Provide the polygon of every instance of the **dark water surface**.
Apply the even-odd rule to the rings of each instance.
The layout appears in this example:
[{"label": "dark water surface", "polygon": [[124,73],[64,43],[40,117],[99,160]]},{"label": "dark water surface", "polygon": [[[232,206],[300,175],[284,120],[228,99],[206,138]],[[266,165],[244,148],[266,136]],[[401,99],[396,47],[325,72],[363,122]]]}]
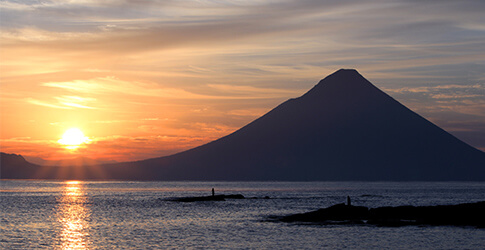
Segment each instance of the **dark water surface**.
[{"label": "dark water surface", "polygon": [[[473,202],[485,200],[485,183],[477,182],[300,182],[126,182],[26,181],[2,180],[0,188],[0,249],[127,249],[208,248],[266,249],[377,248],[408,249],[412,248],[451,249],[485,249],[485,230],[471,227],[428,226],[382,227],[363,225],[322,225],[275,222],[272,217],[310,211],[346,201],[347,195],[351,196],[353,205],[372,207],[406,205],[440,205]],[[258,197],[253,199],[185,203],[169,201],[170,198],[211,194],[211,188],[215,188],[216,194],[242,194],[246,197]],[[272,199],[260,199],[267,196]]]}]

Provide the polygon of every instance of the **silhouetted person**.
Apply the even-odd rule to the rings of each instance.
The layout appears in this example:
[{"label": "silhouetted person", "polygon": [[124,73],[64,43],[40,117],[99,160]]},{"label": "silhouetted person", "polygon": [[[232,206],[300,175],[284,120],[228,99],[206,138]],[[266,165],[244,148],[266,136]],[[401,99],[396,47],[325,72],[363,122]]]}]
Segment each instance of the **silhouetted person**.
[{"label": "silhouetted person", "polygon": [[212,196],[215,196],[215,191],[213,187],[212,190]]},{"label": "silhouetted person", "polygon": [[347,196],[347,206],[351,206],[351,201],[350,196]]}]

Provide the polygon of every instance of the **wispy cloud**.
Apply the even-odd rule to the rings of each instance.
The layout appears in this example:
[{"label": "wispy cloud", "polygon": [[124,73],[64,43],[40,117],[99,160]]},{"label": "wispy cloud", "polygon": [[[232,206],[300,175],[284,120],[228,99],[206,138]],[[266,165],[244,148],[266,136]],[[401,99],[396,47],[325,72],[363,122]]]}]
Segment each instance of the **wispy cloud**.
[{"label": "wispy cloud", "polygon": [[51,102],[38,100],[33,98],[28,98],[24,99],[29,103],[32,104],[51,108],[62,109],[71,109],[75,108],[88,109],[96,109],[96,107],[87,106],[86,104],[92,102],[96,101],[96,99],[94,98],[90,98],[75,96],[59,96],[58,97],[54,97],[52,98],[58,101],[54,102]]},{"label": "wispy cloud", "polygon": [[[385,70],[392,77],[411,77],[416,68],[451,64],[468,66],[478,62],[484,62],[485,40],[480,24],[484,22],[483,13],[485,6],[481,1],[427,1],[423,2],[409,1],[299,1],[284,0],[275,2],[257,1],[162,1],[134,1],[70,2],[46,1],[41,4],[4,1],[7,10],[2,27],[2,34],[5,48],[36,49],[47,52],[56,60],[54,54],[76,53],[77,57],[92,61],[93,57],[101,55],[110,61],[124,58],[134,64],[141,54],[155,64],[162,64],[169,53],[171,60],[184,54],[190,54],[190,59],[181,58],[180,64],[185,60],[193,73],[210,75],[231,73],[227,77],[245,75],[260,71],[266,76],[277,77],[276,73],[263,68],[280,66],[283,72],[306,74],[306,78],[322,76],[322,70],[340,67],[356,67],[377,75]],[[37,17],[34,23],[24,12],[35,11]],[[254,65],[250,71],[241,71],[243,66]],[[178,66],[166,71],[183,72]],[[17,6],[26,6],[26,11],[16,11]],[[194,64],[194,57],[206,64]],[[476,73],[476,78],[483,78],[485,73]],[[183,50],[174,55],[166,51]],[[432,77],[439,77],[443,71],[434,73]],[[416,78],[430,77],[420,74]],[[405,73],[399,74],[402,69],[407,69]],[[290,71],[293,67],[300,70]]]},{"label": "wispy cloud", "polygon": [[62,109],[72,109],[71,107],[65,106],[64,105],[54,104],[38,100],[31,98],[26,98],[25,101],[32,104],[36,105],[43,106],[51,108]]},{"label": "wispy cloud", "polygon": [[78,108],[91,109],[95,109],[95,107],[92,107],[84,105],[85,104],[87,103],[96,101],[96,99],[94,98],[90,98],[75,96],[61,96],[59,97],[55,97],[55,99],[57,99],[60,104],[71,107]]},{"label": "wispy cloud", "polygon": [[436,95],[432,95],[431,98],[438,99],[460,99],[477,98],[481,98],[485,97],[483,95],[473,94],[469,95],[459,94],[434,94]]},{"label": "wispy cloud", "polygon": [[[451,84],[449,85],[428,86],[414,87],[406,87],[395,89],[388,88],[384,88],[385,91],[395,93],[404,93],[408,92],[413,93],[422,93],[437,92],[445,90],[447,91],[458,92],[474,92],[481,93],[481,95],[485,95],[485,84],[463,85]],[[457,96],[459,96],[457,92]],[[479,95],[477,94],[477,96],[481,96]]]},{"label": "wispy cloud", "polygon": [[[155,83],[123,81],[115,77],[102,77],[86,80],[75,80],[67,82],[49,82],[41,84],[43,86],[63,89],[71,92],[75,92],[93,95],[119,93],[129,95],[149,96],[167,99],[250,99],[267,98],[288,97],[300,92],[299,91],[273,88],[262,88],[251,86],[220,84],[208,84],[209,91],[204,94],[200,94],[189,92],[183,89],[169,88],[165,88]],[[85,98],[69,96],[55,97],[65,105],[75,106],[89,108],[80,104],[82,102],[94,101],[94,98]]]},{"label": "wispy cloud", "polygon": [[252,117],[258,117],[264,115],[267,111],[268,113],[268,109],[256,108],[252,108],[250,109],[238,109],[230,110],[227,114],[231,116],[235,116]]},{"label": "wispy cloud", "polygon": [[249,98],[253,99],[260,98],[272,98],[289,97],[294,96],[302,92],[299,90],[292,90],[277,88],[265,88],[250,86],[239,85],[219,84],[207,84],[208,87],[221,93],[225,96],[229,96],[235,98]]},{"label": "wispy cloud", "polygon": [[163,88],[153,83],[131,82],[121,80],[115,77],[101,77],[87,80],[74,80],[67,82],[51,82],[43,83],[42,86],[58,88],[74,92],[93,94],[93,95],[100,94],[109,94],[118,93],[130,95],[153,96],[164,98],[172,98],[176,99],[181,98],[205,98],[204,96],[191,93],[181,89],[169,88]]}]

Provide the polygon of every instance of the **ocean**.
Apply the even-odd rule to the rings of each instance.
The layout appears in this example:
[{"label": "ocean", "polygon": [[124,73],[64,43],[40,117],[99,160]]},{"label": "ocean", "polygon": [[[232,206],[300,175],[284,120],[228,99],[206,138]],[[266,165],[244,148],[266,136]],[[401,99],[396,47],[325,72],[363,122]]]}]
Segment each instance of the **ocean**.
[{"label": "ocean", "polygon": [[[2,180],[0,188],[0,249],[189,249],[193,248],[226,249],[460,249],[485,249],[485,229],[470,227],[440,226],[419,226],[385,227],[366,225],[326,225],[307,223],[290,223],[278,222],[275,218],[286,215],[311,211],[347,201],[347,196],[351,197],[353,205],[372,207],[407,205],[442,205],[475,202],[485,200],[485,182],[143,182],[121,181],[60,181]],[[179,197],[210,195],[213,187],[216,194],[241,194],[250,199],[228,199],[224,201],[177,202],[170,200]]]}]

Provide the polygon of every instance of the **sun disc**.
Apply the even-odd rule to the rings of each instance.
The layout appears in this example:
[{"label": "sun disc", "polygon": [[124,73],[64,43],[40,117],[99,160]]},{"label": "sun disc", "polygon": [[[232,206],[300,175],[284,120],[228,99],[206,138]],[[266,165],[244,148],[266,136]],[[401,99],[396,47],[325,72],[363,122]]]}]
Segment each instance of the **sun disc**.
[{"label": "sun disc", "polygon": [[57,142],[61,144],[72,147],[74,146],[78,146],[84,143],[87,143],[89,140],[83,133],[80,129],[76,128],[70,128],[63,134],[61,139]]}]

